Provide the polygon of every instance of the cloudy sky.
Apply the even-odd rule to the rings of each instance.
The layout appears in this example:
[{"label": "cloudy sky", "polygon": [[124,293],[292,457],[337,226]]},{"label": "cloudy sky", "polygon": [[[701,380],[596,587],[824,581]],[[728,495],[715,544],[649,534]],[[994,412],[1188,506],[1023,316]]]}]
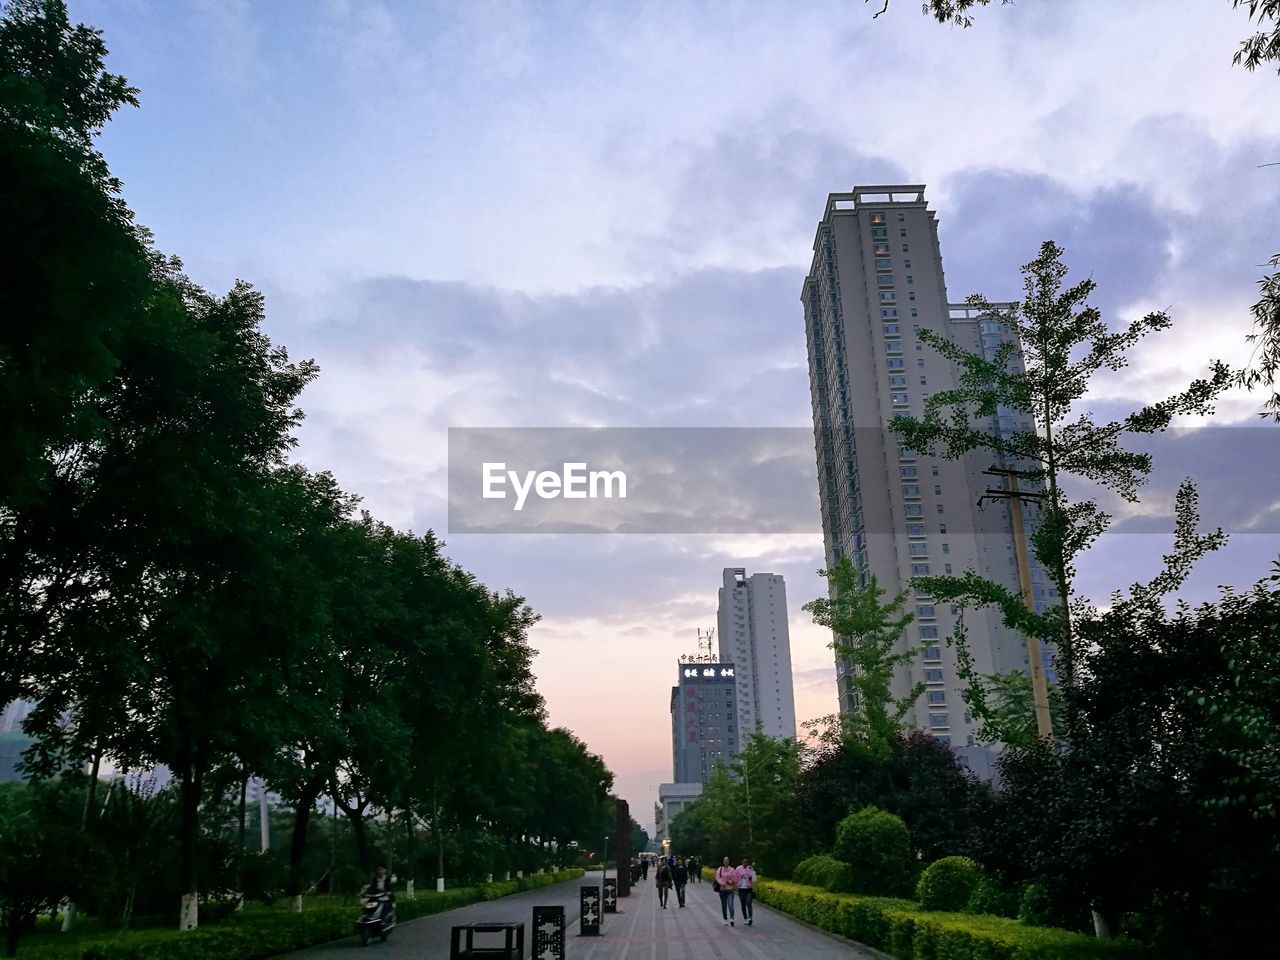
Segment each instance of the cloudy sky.
[{"label": "cloudy sky", "polygon": [[[334,473],[381,518],[407,528],[443,530],[452,555],[491,584],[520,591],[544,617],[532,635],[552,720],[569,726],[605,757],[642,823],[671,771],[667,700],[675,659],[713,619],[721,567],[740,565],[787,576],[800,721],[835,709],[827,638],[807,624],[799,605],[822,592],[815,478],[810,531],[783,535],[450,535],[446,528],[446,439],[448,427],[804,427],[810,420],[800,288],[827,193],[863,183],[923,183],[938,215],[949,294],[1009,298],[1019,292],[1018,268],[1045,238],[1065,245],[1072,270],[1100,282],[1096,302],[1116,324],[1150,309],[1169,309],[1176,326],[1096,392],[1100,414],[1160,396],[1203,371],[1209,357],[1241,362],[1261,263],[1280,247],[1280,165],[1280,110],[1280,77],[1231,67],[1231,55],[1250,25],[1226,0],[1029,0],[980,12],[976,27],[962,32],[922,18],[917,0],[896,0],[881,19],[858,3],[469,2],[72,0],[72,14],[105,30],[113,67],[141,89],[142,108],[117,117],[101,144],[138,217],[202,285],[221,291],[242,277],[267,292],[270,336],[323,368],[306,395],[299,459]],[[1272,467],[1278,467],[1274,437],[1247,430],[1204,445],[1170,439],[1145,506],[1082,565],[1082,588],[1099,599],[1157,567],[1173,484],[1188,472],[1204,483],[1206,519],[1241,532],[1206,566],[1193,591],[1257,580],[1280,549]],[[1221,403],[1215,424],[1249,426],[1257,398],[1233,397]]]}]

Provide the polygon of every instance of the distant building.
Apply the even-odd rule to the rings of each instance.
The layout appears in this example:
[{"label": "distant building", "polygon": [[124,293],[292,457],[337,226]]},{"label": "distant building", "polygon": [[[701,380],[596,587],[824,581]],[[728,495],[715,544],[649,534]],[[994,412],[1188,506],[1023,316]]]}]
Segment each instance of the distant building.
[{"label": "distant building", "polygon": [[660,845],[663,840],[670,839],[670,826],[675,819],[703,793],[702,783],[664,783],[659,786],[659,803],[655,805],[656,834],[655,839]]},{"label": "distant building", "polygon": [[784,577],[770,573],[758,573],[747,576],[745,568],[724,568],[718,596],[717,632],[720,660],[733,662],[737,668],[737,700],[739,707],[739,729],[745,738],[756,731],[777,739],[796,737],[794,694]]},{"label": "distant building", "polygon": [[735,664],[731,662],[703,663],[678,663],[678,684],[671,688],[670,710],[672,722],[673,780],[678,783],[705,783],[719,766],[731,763],[737,756],[740,746],[738,734],[738,703]]}]

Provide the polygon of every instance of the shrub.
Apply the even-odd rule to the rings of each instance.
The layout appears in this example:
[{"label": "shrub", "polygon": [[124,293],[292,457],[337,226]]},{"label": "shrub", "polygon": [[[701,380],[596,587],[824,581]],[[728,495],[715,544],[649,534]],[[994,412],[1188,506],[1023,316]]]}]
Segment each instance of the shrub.
[{"label": "shrub", "polygon": [[1031,925],[1048,925],[1052,913],[1052,903],[1047,894],[1040,888],[1033,884],[1027,884],[1023,889],[1019,898],[1017,916],[1021,922]]},{"label": "shrub", "polygon": [[834,855],[836,859],[852,865],[853,892],[868,894],[899,895],[908,891],[911,872],[911,845],[910,834],[904,822],[899,817],[871,806],[845,817],[837,827]]},{"label": "shrub", "polygon": [[966,857],[952,856],[933,861],[923,872],[916,887],[915,896],[925,910],[960,912],[965,909],[983,876],[978,864]]},{"label": "shrub", "polygon": [[758,880],[755,888],[760,901],[810,924],[900,958],[960,960],[1149,960],[1151,954],[1132,942],[1118,939],[1101,941],[1089,936],[1054,928],[1030,927],[1005,918],[925,911],[913,901],[891,898],[836,894],[781,881]]},{"label": "shrub", "polygon": [[795,882],[818,887],[834,892],[850,892],[853,888],[854,879],[851,865],[828,855],[818,855],[807,858],[798,865],[793,876]]},{"label": "shrub", "polygon": [[1015,919],[1019,917],[1019,892],[991,876],[983,875],[975,887],[969,901],[964,908],[964,912],[972,914],[985,914]]}]

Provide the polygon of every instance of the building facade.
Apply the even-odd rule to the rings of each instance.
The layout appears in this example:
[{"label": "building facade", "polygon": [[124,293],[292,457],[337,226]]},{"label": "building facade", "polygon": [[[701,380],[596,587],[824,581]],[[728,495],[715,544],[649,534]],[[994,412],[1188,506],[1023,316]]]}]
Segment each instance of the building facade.
[{"label": "building facade", "polygon": [[678,666],[678,684],[671,689],[670,709],[672,722],[673,780],[678,784],[705,784],[718,767],[732,762],[739,752],[738,699],[734,662],[700,663],[681,662]]},{"label": "building facade", "polygon": [[769,573],[747,574],[745,568],[724,568],[718,598],[717,632],[720,659],[736,664],[739,729],[747,738],[756,731],[777,739],[796,737],[796,726],[791,657],[784,577]]},{"label": "building facade", "polygon": [[[908,609],[915,617],[901,643],[920,649],[920,657],[899,671],[893,685],[899,697],[921,682],[926,688],[907,719],[959,749],[975,746],[975,727],[964,706],[953,652],[947,644],[959,611],[910,586],[914,576],[972,571],[1017,590],[1018,578],[1009,508],[1003,501],[978,502],[1000,479],[984,474],[993,464],[988,454],[951,461],[906,450],[885,427],[895,414],[921,415],[930,394],[956,387],[956,372],[950,363],[920,341],[919,333],[927,329],[973,352],[993,354],[1002,335],[990,320],[948,302],[935,214],[926,204],[923,185],[856,187],[852,192],[831,194],[815,237],[813,261],[802,290],[809,364],[821,509],[827,564],[847,555],[863,574],[873,574],[890,599],[908,589]],[[1026,640],[1003,626],[993,609],[966,611],[965,626],[978,672],[1027,671]],[[841,712],[858,709],[846,664],[836,660]],[[1033,568],[1038,603],[1052,603],[1055,596],[1042,572]],[[990,428],[1031,429],[1008,411],[1000,411]]]}]

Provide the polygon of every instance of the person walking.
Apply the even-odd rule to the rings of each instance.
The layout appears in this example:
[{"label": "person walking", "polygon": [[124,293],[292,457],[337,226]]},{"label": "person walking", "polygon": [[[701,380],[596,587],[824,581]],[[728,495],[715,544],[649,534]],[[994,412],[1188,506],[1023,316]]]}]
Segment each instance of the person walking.
[{"label": "person walking", "polygon": [[742,862],[736,871],[738,896],[741,904],[741,912],[748,927],[753,925],[754,884],[756,880],[756,875],[750,857],[743,857]]},{"label": "person walking", "polygon": [[731,864],[730,858],[725,856],[722,864],[716,871],[714,882],[714,889],[719,893],[722,909],[722,916],[726,925],[734,926],[734,895],[737,885],[737,871]]},{"label": "person walking", "polygon": [[670,890],[673,882],[672,870],[665,860],[661,860],[658,865],[655,877],[659,899],[662,909],[666,909]]},{"label": "person walking", "polygon": [[701,873],[701,866],[700,861],[696,856],[688,859],[688,869],[691,881],[698,883],[702,882]]},{"label": "person walking", "polygon": [[673,882],[678,902],[678,908],[685,908],[685,898],[686,886],[688,882],[688,870],[684,858],[677,858],[676,865],[672,871]]}]

